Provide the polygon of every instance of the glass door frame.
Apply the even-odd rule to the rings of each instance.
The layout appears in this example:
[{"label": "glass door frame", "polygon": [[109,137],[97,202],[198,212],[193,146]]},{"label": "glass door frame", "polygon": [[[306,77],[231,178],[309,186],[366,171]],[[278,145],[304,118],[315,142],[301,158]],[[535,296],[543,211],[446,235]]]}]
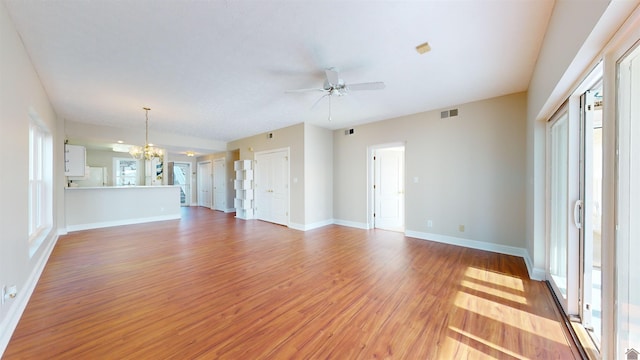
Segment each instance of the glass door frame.
[{"label": "glass door frame", "polygon": [[[581,205],[579,192],[580,120],[580,112],[571,109],[579,109],[580,97],[571,97],[548,121],[546,129],[546,162],[547,166],[546,177],[546,195],[547,199],[546,218],[546,256],[545,275],[564,311],[567,316],[577,316],[579,312],[579,227],[581,223]],[[564,264],[566,277],[565,292],[561,291],[563,284],[559,284],[552,275],[552,235],[553,228],[552,224],[554,214],[552,197],[554,189],[552,176],[554,161],[552,161],[554,154],[552,150],[552,128],[566,116],[567,123],[566,180],[561,186],[566,186],[566,203],[560,211],[566,211],[566,217],[562,218],[560,225],[565,226],[562,232],[566,232],[566,242],[565,247],[566,260]],[[566,225],[561,223],[566,221]]]}]

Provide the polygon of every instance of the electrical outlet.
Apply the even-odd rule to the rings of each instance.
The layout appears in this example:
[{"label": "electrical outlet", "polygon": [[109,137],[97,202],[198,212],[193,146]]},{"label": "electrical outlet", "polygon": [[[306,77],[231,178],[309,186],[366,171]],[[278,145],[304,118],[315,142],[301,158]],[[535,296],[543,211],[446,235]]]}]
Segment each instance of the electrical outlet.
[{"label": "electrical outlet", "polygon": [[465,226],[463,225],[459,225],[458,228],[459,232],[464,232],[465,230]]},{"label": "electrical outlet", "polygon": [[431,228],[432,226],[433,228],[433,224],[432,220],[428,220],[427,223],[427,227]]},{"label": "electrical outlet", "polygon": [[14,285],[7,287],[7,288],[5,292],[5,296],[7,296],[7,300],[10,299],[14,299],[17,295],[17,286],[15,285]]}]

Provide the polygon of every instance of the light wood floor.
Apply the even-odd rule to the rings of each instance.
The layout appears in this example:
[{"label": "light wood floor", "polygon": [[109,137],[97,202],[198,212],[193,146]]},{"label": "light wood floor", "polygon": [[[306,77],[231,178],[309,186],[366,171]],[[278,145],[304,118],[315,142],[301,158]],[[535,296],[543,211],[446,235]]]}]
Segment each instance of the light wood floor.
[{"label": "light wood floor", "polygon": [[200,208],[185,208],[181,220],[76,232],[60,238],[5,353],[5,359],[328,359],[390,358],[395,359],[522,358],[565,359],[578,358],[571,342],[567,339],[557,311],[544,283],[529,280],[522,259],[405,237],[399,233],[334,226],[303,232],[259,221],[238,221],[231,215]]}]

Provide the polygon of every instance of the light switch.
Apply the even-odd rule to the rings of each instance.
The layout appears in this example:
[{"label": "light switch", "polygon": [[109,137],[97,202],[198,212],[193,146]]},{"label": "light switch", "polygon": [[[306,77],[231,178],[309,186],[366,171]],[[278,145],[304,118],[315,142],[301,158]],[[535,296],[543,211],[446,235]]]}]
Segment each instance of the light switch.
[{"label": "light switch", "polygon": [[419,183],[419,178],[418,177],[414,177],[413,180],[414,183]]}]

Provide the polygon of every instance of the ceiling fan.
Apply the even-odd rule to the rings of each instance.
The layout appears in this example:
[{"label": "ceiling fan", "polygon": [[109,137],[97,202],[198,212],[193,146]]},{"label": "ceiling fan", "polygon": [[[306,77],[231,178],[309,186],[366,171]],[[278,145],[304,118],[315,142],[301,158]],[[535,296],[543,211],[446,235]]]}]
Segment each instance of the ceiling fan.
[{"label": "ceiling fan", "polygon": [[[325,80],[322,88],[312,88],[289,90],[285,91],[288,93],[315,92],[323,92],[324,94],[313,104],[312,108],[316,106],[323,98],[328,97],[330,101],[332,96],[343,96],[352,91],[371,90],[378,90],[386,88],[384,82],[371,82],[350,84],[346,84],[343,79],[340,78],[338,70],[334,68],[329,68],[325,70]],[[331,120],[331,100],[329,106],[329,120]]]}]

